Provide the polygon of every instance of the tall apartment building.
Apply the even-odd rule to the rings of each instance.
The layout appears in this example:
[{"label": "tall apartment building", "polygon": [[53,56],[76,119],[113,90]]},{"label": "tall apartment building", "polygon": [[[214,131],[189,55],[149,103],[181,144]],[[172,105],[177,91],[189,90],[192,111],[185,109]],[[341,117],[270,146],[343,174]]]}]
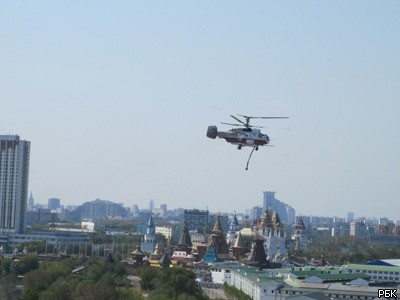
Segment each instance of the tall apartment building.
[{"label": "tall apartment building", "polygon": [[352,221],[350,224],[350,236],[355,236],[361,238],[362,238],[366,235],[367,231],[366,226],[363,222],[357,221]]},{"label": "tall apartment building", "polygon": [[48,201],[48,209],[51,210],[58,210],[56,209],[60,208],[60,199],[58,198],[49,198]]},{"label": "tall apartment building", "polygon": [[17,233],[23,233],[25,229],[28,191],[29,165],[30,151],[30,142],[21,140],[18,135],[0,135],[0,234]]},{"label": "tall apartment building", "polygon": [[252,221],[259,219],[262,215],[264,210],[263,211],[263,207],[259,206],[255,206],[250,209],[249,218]]},{"label": "tall apartment building", "polygon": [[275,198],[275,192],[268,191],[264,191],[266,192],[263,192],[263,210],[268,209],[275,211],[279,214],[281,221],[286,224],[294,224],[295,222],[295,209],[289,205]]},{"label": "tall apartment building", "polygon": [[206,229],[209,225],[209,211],[207,210],[189,209],[185,209],[184,212],[184,222],[186,222],[189,230],[206,230]]}]

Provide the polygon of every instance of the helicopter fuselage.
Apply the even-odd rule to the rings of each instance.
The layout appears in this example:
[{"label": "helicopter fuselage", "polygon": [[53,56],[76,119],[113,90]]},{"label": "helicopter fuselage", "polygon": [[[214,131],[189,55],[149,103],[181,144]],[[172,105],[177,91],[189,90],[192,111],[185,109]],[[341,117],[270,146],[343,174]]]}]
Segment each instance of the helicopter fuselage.
[{"label": "helicopter fuselage", "polygon": [[269,137],[265,134],[261,133],[259,129],[251,128],[234,128],[227,131],[217,132],[217,137],[225,139],[229,143],[236,145],[240,147],[242,146],[255,147],[267,145],[269,142]]}]

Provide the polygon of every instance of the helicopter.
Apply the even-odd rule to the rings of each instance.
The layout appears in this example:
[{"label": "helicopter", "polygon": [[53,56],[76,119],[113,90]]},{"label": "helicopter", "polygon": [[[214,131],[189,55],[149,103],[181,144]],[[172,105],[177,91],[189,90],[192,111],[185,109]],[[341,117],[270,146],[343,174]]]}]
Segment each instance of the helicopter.
[{"label": "helicopter", "polygon": [[260,146],[269,145],[270,139],[268,135],[261,132],[259,128],[265,128],[261,126],[250,125],[250,119],[286,119],[289,117],[257,117],[249,116],[238,114],[244,121],[233,115],[229,115],[239,123],[225,123],[221,122],[221,124],[234,126],[238,126],[240,128],[233,128],[226,131],[218,131],[217,126],[212,125],[208,127],[206,136],[212,139],[221,138],[225,139],[227,142],[237,146],[237,149],[240,150],[244,147],[253,147],[247,163],[246,170],[248,170],[248,165],[252,154],[254,150],[258,151]]}]

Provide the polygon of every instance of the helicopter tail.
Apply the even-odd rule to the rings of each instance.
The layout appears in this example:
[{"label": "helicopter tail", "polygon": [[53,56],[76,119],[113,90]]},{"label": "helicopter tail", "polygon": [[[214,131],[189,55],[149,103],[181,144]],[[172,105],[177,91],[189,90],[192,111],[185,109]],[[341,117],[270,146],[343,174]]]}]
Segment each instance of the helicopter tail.
[{"label": "helicopter tail", "polygon": [[212,138],[210,139],[215,139],[217,137],[218,133],[217,127],[215,126],[209,126],[207,130],[207,137]]}]

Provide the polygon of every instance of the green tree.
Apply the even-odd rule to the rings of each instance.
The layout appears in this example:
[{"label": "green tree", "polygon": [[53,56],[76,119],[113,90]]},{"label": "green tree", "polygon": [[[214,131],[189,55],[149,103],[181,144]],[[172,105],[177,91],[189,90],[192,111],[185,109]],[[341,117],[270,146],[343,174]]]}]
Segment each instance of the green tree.
[{"label": "green tree", "polygon": [[59,278],[64,277],[71,274],[72,269],[64,262],[47,262],[42,265],[40,269],[32,271],[26,274],[23,279],[22,283],[24,287],[22,295],[22,300],[37,300],[42,292],[47,290],[51,284]]},{"label": "green tree", "polygon": [[167,247],[167,243],[168,243],[167,239],[164,235],[160,233],[156,233],[155,237],[157,242],[159,246],[159,249],[166,249]]},{"label": "green tree", "polygon": [[28,242],[24,242],[18,245],[17,250],[18,248],[18,252],[22,252],[25,248],[25,246],[28,251],[28,253],[34,253],[32,252],[41,253],[45,253],[46,251],[46,241],[32,241]]},{"label": "green tree", "polygon": [[67,280],[70,278],[61,277],[56,281],[51,284],[48,289],[45,290],[40,293],[39,298],[41,300],[55,300],[53,299],[62,300],[73,300],[73,292],[74,292],[76,288],[77,282],[73,280]]},{"label": "green tree", "polygon": [[177,299],[180,297],[184,299],[188,299],[192,297],[195,299],[206,299],[206,298],[197,282],[196,282],[194,273],[188,270],[181,268],[163,268],[159,269],[153,268],[141,270],[138,275],[142,278],[140,282],[142,289],[147,290],[151,299]]},{"label": "green tree", "polygon": [[9,300],[15,300],[20,299],[20,292],[21,291],[16,288],[17,282],[15,278],[15,277],[7,275],[7,276],[2,275],[4,276],[0,276],[0,299]]},{"label": "green tree", "polygon": [[22,256],[19,260],[19,261],[15,263],[15,271],[17,274],[18,275],[24,275],[24,274],[37,269],[39,268],[39,260],[37,256],[29,255],[25,256]]},{"label": "green tree", "polygon": [[0,259],[1,265],[0,264],[1,269],[1,273],[3,276],[8,275],[11,273],[11,265],[13,264],[13,260],[8,258],[2,258]]},{"label": "green tree", "polygon": [[242,291],[233,286],[230,286],[225,283],[223,287],[223,289],[228,298],[228,299],[243,300],[250,300],[253,299]]}]

